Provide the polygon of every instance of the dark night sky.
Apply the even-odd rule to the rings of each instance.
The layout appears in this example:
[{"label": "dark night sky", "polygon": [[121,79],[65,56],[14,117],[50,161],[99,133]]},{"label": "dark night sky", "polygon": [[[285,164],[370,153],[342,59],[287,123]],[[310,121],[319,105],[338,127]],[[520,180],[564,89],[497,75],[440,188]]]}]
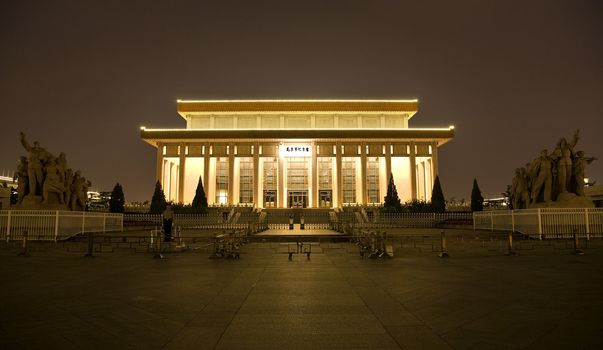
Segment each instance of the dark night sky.
[{"label": "dark night sky", "polygon": [[536,1],[258,1],[154,1],[56,1],[3,1],[0,5],[0,112],[1,119],[0,168],[14,169],[18,156],[25,153],[18,142],[20,129],[54,153],[67,152],[70,167],[81,169],[99,190],[111,190],[116,181],[123,184],[127,202],[151,198],[154,183],[155,149],[140,140],[139,126],[184,128],[184,120],[176,114],[176,99],[316,98],[419,98],[421,111],[411,120],[411,127],[456,127],[456,138],[440,150],[440,176],[446,197],[469,198],[473,177],[477,177],[485,196],[498,196],[510,182],[514,168],[536,157],[542,148],[552,148],[561,135],[569,138],[578,127],[583,135],[578,147],[588,155],[602,158],[589,167],[587,175],[603,184],[603,7],[598,0]]}]

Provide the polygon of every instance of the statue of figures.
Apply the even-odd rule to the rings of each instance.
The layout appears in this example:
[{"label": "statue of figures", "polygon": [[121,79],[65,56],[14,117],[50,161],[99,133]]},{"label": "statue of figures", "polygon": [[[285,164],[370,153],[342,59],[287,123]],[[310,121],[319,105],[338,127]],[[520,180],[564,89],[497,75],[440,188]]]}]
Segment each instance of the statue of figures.
[{"label": "statue of figures", "polygon": [[63,152],[61,152],[58,157],[57,160],[57,164],[59,173],[64,182],[65,181],[67,166],[66,154]]},{"label": "statue of figures", "polygon": [[43,165],[47,162],[51,155],[35,141],[32,147],[25,139],[25,134],[21,131],[21,142],[24,148],[29,152],[28,161],[28,169],[29,191],[29,195],[40,195],[42,191],[43,177]]},{"label": "statue of figures", "polygon": [[87,197],[87,191],[91,183],[84,178],[86,177],[82,177],[79,170],[75,173],[71,191],[71,209],[75,211],[76,210],[85,210]]},{"label": "statue of figures", "polygon": [[585,170],[586,166],[598,158],[592,157],[585,157],[583,151],[578,151],[574,159],[572,171],[572,178],[574,182],[575,190],[576,195],[580,196],[584,196],[584,186]]},{"label": "statue of figures", "polygon": [[19,205],[22,203],[23,199],[29,192],[28,169],[28,164],[27,157],[21,155],[19,164],[16,171],[14,175],[13,181],[17,180],[18,188],[17,186],[18,196],[18,200],[17,204]]},{"label": "statue of figures", "polygon": [[518,168],[515,172],[515,177],[514,177],[511,189],[513,209],[523,209],[528,207],[529,201],[528,181],[527,178],[525,168]]},{"label": "statue of figures", "polygon": [[569,192],[570,186],[570,182],[572,174],[572,164],[573,150],[579,139],[579,129],[574,135],[571,143],[568,143],[564,137],[560,139],[555,150],[555,156],[557,159],[557,174],[559,193]]},{"label": "statue of figures", "polygon": [[45,169],[46,176],[43,185],[43,199],[42,203],[49,203],[49,193],[56,193],[58,196],[60,204],[65,204],[64,199],[64,177],[61,176],[58,163],[59,163],[59,159],[51,159],[48,163]]},{"label": "statue of figures", "polygon": [[74,174],[72,169],[70,168],[66,170],[65,175],[65,201],[69,206],[71,202],[72,187],[74,178]]},{"label": "statue of figures", "polygon": [[535,160],[532,164],[531,174],[537,175],[533,179],[533,185],[531,189],[531,201],[532,205],[536,203],[542,190],[544,203],[551,201],[552,185],[552,161],[548,154],[547,149],[541,151],[541,156]]}]

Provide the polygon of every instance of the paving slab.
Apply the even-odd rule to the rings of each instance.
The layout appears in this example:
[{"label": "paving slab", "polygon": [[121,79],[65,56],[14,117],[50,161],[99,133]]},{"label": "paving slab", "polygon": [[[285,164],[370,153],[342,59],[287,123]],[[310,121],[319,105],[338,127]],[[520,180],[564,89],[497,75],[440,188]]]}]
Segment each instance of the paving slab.
[{"label": "paving slab", "polygon": [[[198,250],[167,254],[165,260],[154,260],[151,253],[139,254],[127,251],[100,252],[95,258],[86,259],[69,244],[39,244],[39,250],[29,258],[19,258],[11,246],[0,246],[0,349],[45,348],[154,349],[500,349],[603,348],[601,316],[603,312],[603,249],[588,249],[586,256],[572,256],[568,250],[554,248],[552,244],[533,243],[537,248],[511,258],[470,236],[470,240],[460,240],[451,246],[451,259],[441,259],[432,250],[397,248],[394,259],[361,259],[356,246],[348,243],[317,242],[310,260],[296,254],[291,261],[278,251],[280,245],[274,242],[254,243],[242,247],[241,260],[210,260],[206,251]],[[424,242],[427,230],[415,234]]]}]

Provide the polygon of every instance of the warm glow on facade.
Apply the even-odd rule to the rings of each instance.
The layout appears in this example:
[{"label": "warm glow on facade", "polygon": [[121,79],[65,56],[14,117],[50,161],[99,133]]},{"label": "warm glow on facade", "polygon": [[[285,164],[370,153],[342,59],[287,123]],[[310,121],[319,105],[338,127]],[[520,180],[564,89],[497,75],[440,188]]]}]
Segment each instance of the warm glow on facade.
[{"label": "warm glow on facade", "polygon": [[187,122],[187,129],[148,129],[141,126],[141,138],[157,148],[157,179],[161,181],[167,200],[186,203],[192,202],[199,177],[202,178],[209,205],[243,205],[261,208],[276,207],[330,208],[358,204],[381,204],[386,191],[390,173],[392,175],[402,201],[413,199],[429,200],[434,179],[438,171],[438,147],[452,139],[454,135],[454,127],[438,129],[410,129],[407,122],[417,111],[418,100],[242,100],[220,101],[179,101],[178,112]]}]

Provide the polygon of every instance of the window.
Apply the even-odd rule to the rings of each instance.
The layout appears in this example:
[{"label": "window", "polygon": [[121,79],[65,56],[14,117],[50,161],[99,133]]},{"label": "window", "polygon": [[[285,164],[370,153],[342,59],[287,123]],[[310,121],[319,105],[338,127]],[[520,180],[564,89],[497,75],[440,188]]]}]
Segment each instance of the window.
[{"label": "window", "polygon": [[224,205],[228,204],[228,194],[229,190],[228,185],[229,180],[228,177],[229,175],[228,158],[223,157],[216,159],[216,194],[215,203],[220,205]]},{"label": "window", "polygon": [[343,158],[342,161],[342,176],[343,198],[343,204],[352,204],[356,203],[356,158]]},{"label": "window", "polygon": [[253,204],[253,158],[240,158],[239,175],[239,186],[239,203],[244,204]]},{"label": "window", "polygon": [[373,157],[367,157],[367,167],[366,171],[367,183],[367,199],[368,203],[380,203],[379,186],[379,158]]},{"label": "window", "polygon": [[317,159],[318,167],[318,182],[319,190],[332,190],[332,159],[327,157],[321,157]]},{"label": "window", "polygon": [[308,190],[308,163],[307,158],[301,157],[292,157],[287,159],[288,166],[287,171],[287,190]]}]

